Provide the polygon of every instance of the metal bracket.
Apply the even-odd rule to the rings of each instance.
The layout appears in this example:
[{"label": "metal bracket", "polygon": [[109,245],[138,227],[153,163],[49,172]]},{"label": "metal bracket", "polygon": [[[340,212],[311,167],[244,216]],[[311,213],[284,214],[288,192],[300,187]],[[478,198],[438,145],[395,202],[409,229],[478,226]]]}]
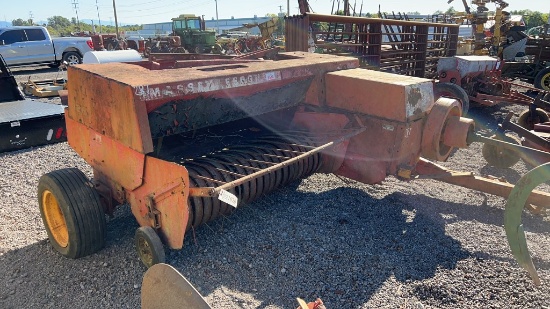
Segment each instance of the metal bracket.
[{"label": "metal bracket", "polygon": [[153,221],[153,228],[157,229],[160,228],[160,212],[156,209],[153,195],[148,195],[146,198],[146,205],[148,210],[147,217]]}]

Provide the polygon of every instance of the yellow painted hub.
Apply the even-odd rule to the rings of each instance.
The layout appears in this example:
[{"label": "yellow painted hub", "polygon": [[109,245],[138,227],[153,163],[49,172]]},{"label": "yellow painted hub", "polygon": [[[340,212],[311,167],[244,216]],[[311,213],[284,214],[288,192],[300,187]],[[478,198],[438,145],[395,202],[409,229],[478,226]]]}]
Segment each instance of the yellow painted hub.
[{"label": "yellow painted hub", "polygon": [[544,91],[545,90],[550,91],[550,72],[543,76],[541,80],[541,84]]},{"label": "yellow painted hub", "polygon": [[64,248],[68,246],[69,239],[68,230],[65,218],[56,198],[50,190],[45,190],[42,195],[42,202],[44,215],[47,226],[47,228],[51,233],[56,243],[60,246]]},{"label": "yellow painted hub", "polygon": [[153,258],[152,249],[149,244],[144,238],[140,237],[138,240],[138,246],[139,254],[141,258],[145,265],[149,266],[148,267],[152,266],[153,262]]}]

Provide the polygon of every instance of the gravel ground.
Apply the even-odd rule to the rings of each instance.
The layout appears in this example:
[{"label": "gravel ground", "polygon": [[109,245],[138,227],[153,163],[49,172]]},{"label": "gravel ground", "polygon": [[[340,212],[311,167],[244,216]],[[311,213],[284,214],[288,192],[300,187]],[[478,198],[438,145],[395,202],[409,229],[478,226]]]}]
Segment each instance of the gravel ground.
[{"label": "gravel ground", "polygon": [[[535,288],[526,273],[515,262],[508,247],[503,227],[504,199],[431,180],[403,182],[391,177],[381,184],[367,185],[329,175],[313,175],[237,211],[232,215],[200,228],[186,239],[183,251],[167,251],[167,260],[191,281],[213,308],[296,308],[295,296],[311,300],[321,297],[328,308],[550,308],[550,259],[546,250],[550,245],[550,227],[544,218],[525,213],[524,221],[531,252],[544,285]],[[134,251],[133,236],[137,225],[127,206],[120,207],[113,218],[108,219],[107,247],[95,254],[78,260],[69,260],[54,252],[48,241],[39,213],[36,197],[37,181],[44,172],[67,167],[78,167],[91,177],[91,168],[65,143],[0,154],[0,278],[0,308],[139,308],[141,279],[145,270]],[[445,165],[453,169],[506,178],[513,183],[527,171],[522,161],[507,170],[487,166],[481,155],[481,145],[475,144],[468,149],[457,151]],[[509,109],[519,113],[521,108],[501,106],[472,111],[480,127],[492,130]],[[22,81],[30,74],[42,79],[55,77],[55,70],[41,69],[34,71],[23,69],[14,71]]]}]

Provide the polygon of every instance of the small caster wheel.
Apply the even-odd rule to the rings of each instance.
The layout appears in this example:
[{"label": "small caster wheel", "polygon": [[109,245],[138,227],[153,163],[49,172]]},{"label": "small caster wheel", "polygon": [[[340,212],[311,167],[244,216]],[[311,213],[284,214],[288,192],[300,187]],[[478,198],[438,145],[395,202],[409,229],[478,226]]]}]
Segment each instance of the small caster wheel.
[{"label": "small caster wheel", "polygon": [[143,264],[148,268],[156,264],[161,263],[165,263],[165,253],[163,245],[161,240],[153,228],[148,226],[142,226],[136,230],[135,241],[136,249]]}]

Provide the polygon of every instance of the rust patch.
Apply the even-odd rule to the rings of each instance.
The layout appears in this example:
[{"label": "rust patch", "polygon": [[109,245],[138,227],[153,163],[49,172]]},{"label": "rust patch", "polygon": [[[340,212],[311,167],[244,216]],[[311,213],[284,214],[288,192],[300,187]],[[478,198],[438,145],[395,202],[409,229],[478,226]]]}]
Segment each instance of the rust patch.
[{"label": "rust patch", "polygon": [[422,96],[421,92],[419,88],[411,88],[407,96],[407,103],[411,105],[412,107],[416,107],[422,98]]}]

